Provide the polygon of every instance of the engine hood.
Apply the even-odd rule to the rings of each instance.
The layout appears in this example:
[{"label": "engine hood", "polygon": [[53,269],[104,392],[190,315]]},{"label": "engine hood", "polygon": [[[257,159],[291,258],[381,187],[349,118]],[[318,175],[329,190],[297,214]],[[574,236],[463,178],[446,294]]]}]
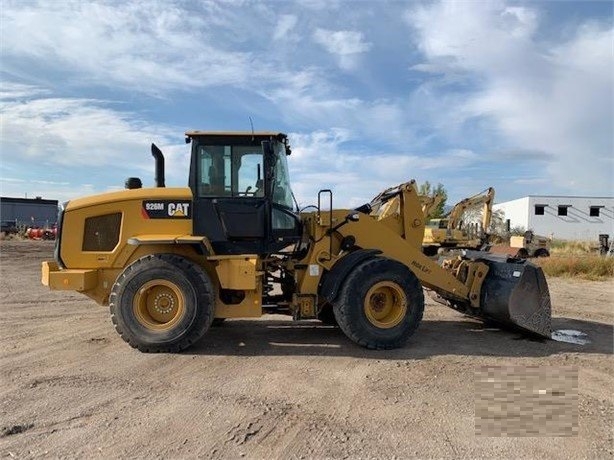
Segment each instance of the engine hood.
[{"label": "engine hood", "polygon": [[125,201],[142,200],[157,200],[155,199],[166,200],[176,199],[185,200],[192,200],[192,195],[191,190],[187,187],[177,188],[155,187],[153,188],[143,188],[104,193],[76,199],[69,201],[65,209],[67,211],[71,211],[84,208]]}]

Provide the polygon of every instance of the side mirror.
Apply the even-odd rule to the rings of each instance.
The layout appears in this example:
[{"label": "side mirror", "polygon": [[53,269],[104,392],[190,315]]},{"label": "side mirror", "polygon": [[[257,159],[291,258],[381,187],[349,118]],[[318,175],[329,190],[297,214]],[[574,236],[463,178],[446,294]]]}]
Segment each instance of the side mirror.
[{"label": "side mirror", "polygon": [[358,212],[354,212],[347,215],[346,218],[347,221],[356,222],[360,220],[360,215]]}]

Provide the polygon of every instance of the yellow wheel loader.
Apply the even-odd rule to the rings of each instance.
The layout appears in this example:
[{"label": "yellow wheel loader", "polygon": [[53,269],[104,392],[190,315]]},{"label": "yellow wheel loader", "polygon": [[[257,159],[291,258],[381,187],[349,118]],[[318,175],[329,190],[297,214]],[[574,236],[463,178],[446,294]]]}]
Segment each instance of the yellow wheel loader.
[{"label": "yellow wheel loader", "polygon": [[420,323],[424,308],[423,286],[431,291],[443,303],[469,315],[489,319],[550,338],[550,301],[547,285],[541,269],[525,261],[511,260],[477,252],[435,263],[421,252],[425,218],[414,180],[384,191],[371,202],[354,209],[333,209],[333,191],[321,190],[313,207],[298,212],[290,186],[286,157],[291,153],[286,135],[272,132],[238,133],[190,131],[185,140],[192,145],[188,188],[165,188],[163,154],[152,144],[152,153],[156,159],[156,188],[142,188],[140,179],[128,178],[126,190],[73,200],[61,206],[54,260],[42,262],[42,282],[52,289],[77,290],[108,307],[117,331],[126,342],[144,352],[178,352],[198,341],[216,319],[258,317],[267,312],[290,314],[295,319],[333,319],[351,340],[370,349],[386,349],[403,346]]}]

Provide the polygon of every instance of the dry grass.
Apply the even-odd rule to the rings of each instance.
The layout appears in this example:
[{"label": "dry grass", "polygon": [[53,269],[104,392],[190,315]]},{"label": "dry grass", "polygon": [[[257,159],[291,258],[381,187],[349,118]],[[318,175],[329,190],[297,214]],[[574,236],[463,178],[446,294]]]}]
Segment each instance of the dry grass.
[{"label": "dry grass", "polygon": [[551,248],[550,250],[551,254],[568,255],[579,255],[594,254],[599,251],[599,245],[597,241],[567,241],[554,239],[551,243]]},{"label": "dry grass", "polygon": [[27,239],[25,236],[17,233],[12,233],[0,232],[0,240],[22,240]]},{"label": "dry grass", "polygon": [[552,257],[546,258],[533,259],[532,261],[542,267],[546,275],[558,277],[567,277],[584,279],[589,280],[604,280],[614,278],[614,257],[604,257],[597,255],[585,255],[581,256],[573,255],[556,255],[555,253]]}]

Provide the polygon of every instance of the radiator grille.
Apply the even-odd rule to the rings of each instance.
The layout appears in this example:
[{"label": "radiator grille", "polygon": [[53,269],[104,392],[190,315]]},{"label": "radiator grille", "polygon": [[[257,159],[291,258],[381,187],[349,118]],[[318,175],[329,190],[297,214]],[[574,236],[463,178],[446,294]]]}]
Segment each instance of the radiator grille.
[{"label": "radiator grille", "polygon": [[122,213],[114,213],[105,215],[87,218],[85,222],[84,236],[82,250],[85,251],[113,251],[119,240]]}]

